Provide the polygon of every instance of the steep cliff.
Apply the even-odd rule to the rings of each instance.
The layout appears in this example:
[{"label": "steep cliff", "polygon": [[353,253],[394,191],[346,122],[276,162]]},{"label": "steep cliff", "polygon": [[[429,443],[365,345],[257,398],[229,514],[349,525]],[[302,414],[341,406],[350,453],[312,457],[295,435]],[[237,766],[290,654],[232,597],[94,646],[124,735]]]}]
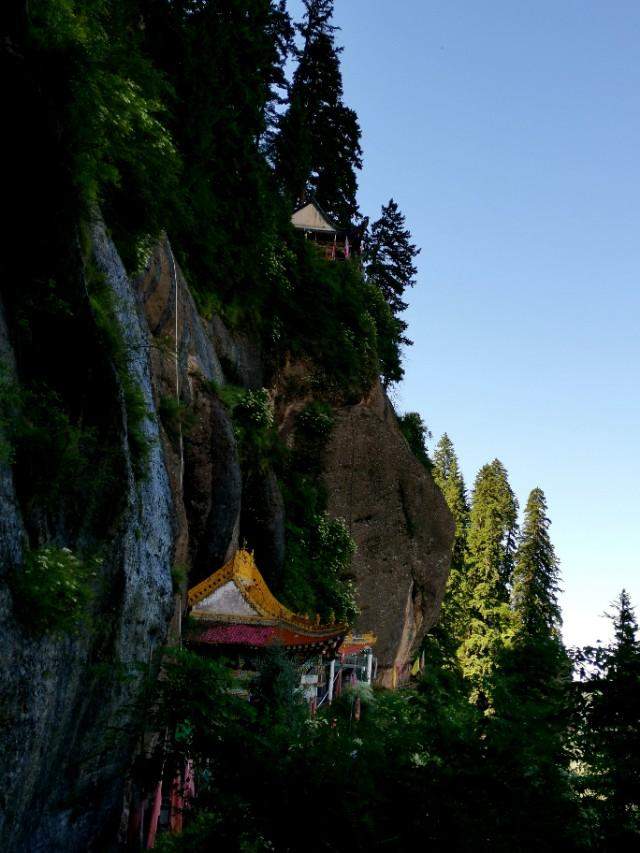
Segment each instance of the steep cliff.
[{"label": "steep cliff", "polygon": [[[128,279],[113,244],[100,222],[92,228],[90,267],[111,293],[115,322],[123,339],[127,374],[142,393],[145,415],[139,425],[148,449],[144,475],[136,474],[128,432],[132,429],[122,377],[110,367],[117,400],[117,442],[123,463],[120,476],[124,499],[113,511],[88,620],[75,635],[36,635],[15,611],[9,585],[0,583],[0,667],[2,671],[0,754],[0,835],[2,850],[37,851],[107,849],[117,836],[127,772],[133,753],[131,715],[160,646],[179,637],[182,598],[172,591],[172,577],[183,589],[220,566],[243,540],[253,547],[267,577],[277,578],[285,556],[285,510],[278,478],[270,466],[248,476],[243,470],[232,419],[218,392],[227,383],[253,390],[268,386],[279,433],[285,442],[295,436],[295,415],[322,390],[273,370],[250,335],[230,331],[218,317],[201,317],[166,238],[157,246],[143,274],[134,283]],[[382,388],[376,384],[365,399],[347,404],[333,401],[334,425],[323,461],[329,513],[345,520],[357,546],[354,569],[361,615],[358,626],[379,636],[380,683],[390,685],[405,674],[412,653],[437,615],[447,575],[452,523],[439,490],[408,449]],[[11,465],[0,464],[0,553],[3,576],[17,569],[26,543],[39,535],[14,484]],[[0,356],[13,381],[21,379],[6,325],[0,315]],[[58,544],[78,544],[82,537],[70,540],[63,525],[57,535]],[[299,364],[294,368],[304,375],[311,367]]]},{"label": "steep cliff", "polygon": [[[150,415],[141,424],[149,449],[146,477],[136,482],[127,438],[127,419],[121,391],[119,441],[124,465],[124,501],[104,548],[90,619],[73,636],[37,635],[30,630],[28,615],[18,620],[8,585],[0,583],[0,702],[2,725],[0,732],[0,846],[3,850],[40,851],[103,849],[117,834],[125,777],[133,749],[128,727],[132,706],[142,688],[146,670],[165,638],[173,609],[171,574],[174,539],[174,519],[169,482],[158,434],[148,361],[148,334],[136,310],[134,294],[112,244],[100,226],[95,231],[95,260],[117,299],[117,318],[126,346],[128,369],[142,393]],[[21,508],[8,464],[0,467],[1,568],[4,576],[18,563],[27,539]],[[0,350],[5,364],[18,372],[4,322],[0,326]]]},{"label": "steep cliff", "polygon": [[[334,402],[335,423],[324,458],[329,513],[345,520],[357,546],[353,567],[361,616],[356,628],[373,631],[378,635],[379,682],[388,687],[407,676],[407,665],[423,637],[437,619],[449,569],[453,522],[442,495],[429,473],[413,455],[399,429],[394,411],[379,383],[375,384],[367,397],[352,405]],[[151,331],[157,340],[173,340],[178,312],[179,394],[194,406],[195,421],[184,437],[184,491],[176,500],[186,505],[192,562],[198,578],[222,564],[226,548],[236,547],[240,527],[269,575],[277,575],[284,549],[284,515],[277,480],[270,470],[240,498],[241,486],[237,457],[233,455],[228,416],[202,380],[223,383],[232,379],[248,388],[257,388],[266,381],[263,361],[254,341],[246,336],[230,333],[218,317],[205,321],[198,313],[166,239],[156,252],[137,286]],[[324,390],[307,381],[313,366],[297,362],[286,366],[268,380],[279,432],[289,442],[295,431],[295,415]],[[176,358],[171,346],[154,348],[152,359],[157,394],[176,394]]]},{"label": "steep cliff", "polygon": [[355,405],[339,408],[327,455],[326,470],[330,512],[345,519],[357,546],[353,563],[360,614],[357,628],[374,631],[377,635],[378,681],[389,688],[406,677],[408,666],[426,631],[436,622],[449,572],[453,522],[443,497],[428,471],[414,457],[399,429],[394,412],[380,385],[376,384],[368,397]]}]

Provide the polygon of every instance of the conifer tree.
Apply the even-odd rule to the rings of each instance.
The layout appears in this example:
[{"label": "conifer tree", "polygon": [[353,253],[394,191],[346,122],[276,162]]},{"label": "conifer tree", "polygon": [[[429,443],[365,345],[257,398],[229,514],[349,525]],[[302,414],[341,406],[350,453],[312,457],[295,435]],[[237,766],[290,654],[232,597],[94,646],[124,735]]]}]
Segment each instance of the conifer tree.
[{"label": "conifer tree", "polygon": [[511,836],[526,839],[532,850],[552,849],[560,843],[564,848],[570,842],[575,816],[568,779],[568,753],[565,747],[569,718],[570,662],[560,637],[561,615],[557,597],[559,572],[558,563],[550,538],[545,495],[539,487],[529,494],[515,562],[512,596],[514,615],[513,637],[500,649],[493,674],[493,713],[487,735],[488,760],[495,765],[506,791],[517,789],[520,795],[506,819],[512,823]]},{"label": "conifer tree", "polygon": [[273,115],[273,108],[285,86],[284,69],[294,31],[282,0],[185,0],[171,4],[160,0],[142,0],[144,30],[149,50],[173,88],[171,131],[184,164],[180,211],[170,229],[175,244],[188,256],[182,259],[195,285],[227,295],[253,290],[264,273],[263,258],[272,244],[279,199],[272,187],[272,176],[261,145]]},{"label": "conifer tree", "polygon": [[283,114],[273,148],[273,157],[277,175],[292,204],[302,203],[314,195],[327,213],[346,227],[357,215],[358,209],[356,198],[357,185],[356,172],[362,165],[360,139],[361,133],[356,113],[343,103],[343,88],[339,57],[342,49],[335,45],[335,28],[331,23],[333,12],[333,0],[303,0],[306,12],[303,22],[297,27],[304,43],[298,54],[299,62],[292,79],[288,110]]},{"label": "conifer tree", "polygon": [[640,714],[640,646],[637,621],[628,593],[623,589],[613,606],[612,618],[614,630],[614,642],[604,649],[591,650],[593,670],[586,687],[585,759],[590,770],[586,789],[594,794],[594,805],[600,814],[601,834],[599,850],[632,850],[640,840]]},{"label": "conifer tree", "polygon": [[450,573],[439,625],[439,633],[446,633],[449,639],[458,645],[462,640],[466,621],[465,590],[464,586],[466,563],[467,539],[469,520],[469,507],[465,485],[453,444],[446,432],[440,439],[434,453],[433,477],[442,491],[455,522],[455,530]]},{"label": "conifer tree", "polygon": [[420,251],[411,241],[411,233],[406,227],[405,218],[394,199],[390,199],[388,204],[382,206],[380,218],[371,225],[365,236],[364,259],[367,278],[380,288],[398,324],[398,344],[412,345],[410,340],[404,335],[408,324],[397,316],[407,309],[407,304],[402,298],[406,288],[415,286],[417,271],[415,260]]},{"label": "conifer tree", "polygon": [[526,505],[524,523],[519,541],[515,564],[512,595],[515,612],[518,618],[518,634],[523,637],[558,636],[561,624],[561,614],[557,596],[559,589],[558,581],[559,573],[558,563],[549,534],[549,522],[545,495],[540,488],[535,488],[530,494]]},{"label": "conifer tree", "polygon": [[452,567],[461,570],[465,561],[469,520],[469,507],[465,485],[453,443],[445,432],[438,442],[434,453],[433,466],[433,476],[442,491],[456,524],[455,534],[452,557]]},{"label": "conifer tree", "polygon": [[472,498],[468,538],[469,561],[464,584],[464,594],[468,611],[466,634],[459,653],[465,676],[472,680],[473,696],[481,705],[490,704],[491,678],[497,657],[512,631],[512,615],[509,605],[509,586],[512,576],[517,527],[517,501],[509,484],[506,469],[498,459],[482,467],[476,478]]}]

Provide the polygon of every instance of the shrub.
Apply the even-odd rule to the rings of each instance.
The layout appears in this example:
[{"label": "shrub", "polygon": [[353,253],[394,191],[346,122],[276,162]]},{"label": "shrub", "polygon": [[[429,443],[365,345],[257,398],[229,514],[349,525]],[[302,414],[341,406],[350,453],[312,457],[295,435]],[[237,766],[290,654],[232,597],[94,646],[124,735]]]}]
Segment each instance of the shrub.
[{"label": "shrub", "polygon": [[410,449],[415,456],[427,470],[433,469],[433,464],[429,456],[426,441],[432,437],[431,433],[419,414],[415,412],[410,412],[398,417],[398,424],[402,433],[408,444]]},{"label": "shrub", "polygon": [[29,629],[36,633],[72,633],[88,618],[88,608],[93,595],[92,587],[101,563],[99,558],[91,558],[85,561],[73,554],[71,550],[54,546],[47,546],[27,553],[22,566],[13,571],[11,583],[16,609],[21,619]]},{"label": "shrub", "polygon": [[195,416],[191,407],[185,402],[178,399],[172,395],[165,395],[160,398],[158,410],[161,422],[172,444],[176,445],[181,434],[188,434],[195,425]]},{"label": "shrub", "polygon": [[238,445],[242,467],[245,473],[255,469],[263,470],[278,458],[282,451],[275,426],[272,402],[266,389],[249,390],[230,385],[220,386],[213,385],[212,388],[226,407],[232,417],[234,432]]}]

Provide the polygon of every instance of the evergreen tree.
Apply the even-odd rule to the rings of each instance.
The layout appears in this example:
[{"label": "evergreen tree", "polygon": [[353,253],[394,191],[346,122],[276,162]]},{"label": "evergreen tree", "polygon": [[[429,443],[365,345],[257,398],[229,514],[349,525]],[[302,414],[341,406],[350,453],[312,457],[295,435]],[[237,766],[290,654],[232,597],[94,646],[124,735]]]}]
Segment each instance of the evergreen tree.
[{"label": "evergreen tree", "polygon": [[437,634],[446,634],[450,640],[458,645],[462,640],[466,623],[466,612],[464,592],[469,511],[466,488],[452,441],[445,432],[440,439],[434,453],[433,477],[442,491],[455,522],[455,532],[449,578]]},{"label": "evergreen tree", "polygon": [[511,633],[513,620],[509,604],[509,586],[512,576],[516,537],[518,503],[509,484],[506,469],[498,459],[482,467],[476,478],[472,498],[468,538],[469,563],[464,584],[464,594],[468,615],[465,637],[459,652],[465,676],[472,681],[474,698],[482,705],[490,703],[491,679],[497,656]]},{"label": "evergreen tree", "polygon": [[[407,308],[407,304],[402,298],[406,288],[415,286],[417,270],[415,260],[420,251],[411,241],[411,234],[405,224],[405,218],[394,199],[390,199],[389,203],[382,207],[380,218],[372,224],[365,240],[365,268],[368,279],[378,286],[386,299],[395,317]],[[398,319],[400,330],[399,343],[412,344],[404,335],[407,326],[404,321]]]},{"label": "evergreen tree", "polygon": [[289,107],[280,120],[279,132],[274,141],[273,156],[277,175],[292,204],[302,203],[314,195],[325,211],[343,225],[350,223],[358,214],[356,170],[361,168],[360,128],[355,112],[343,104],[343,88],[339,57],[342,49],[335,45],[335,27],[330,23],[333,13],[333,0],[303,0],[306,11],[304,20],[297,28],[304,41],[290,89]]},{"label": "evergreen tree", "polygon": [[640,643],[637,636],[638,626],[629,595],[624,589],[613,606],[614,639],[612,644],[601,650],[587,650],[592,666],[591,676],[585,686],[585,760],[590,771],[587,777],[586,788],[600,817],[600,832],[599,849],[616,850],[634,849],[640,840],[640,714]]},{"label": "evergreen tree", "polygon": [[455,535],[452,556],[452,568],[461,571],[465,565],[469,519],[469,507],[464,480],[459,465],[458,459],[452,441],[445,432],[438,442],[434,454],[433,467],[433,476],[442,491],[456,524]]},{"label": "evergreen tree", "polygon": [[559,572],[557,559],[549,534],[550,522],[546,514],[547,510],[545,495],[540,488],[536,488],[530,493],[525,510],[525,517],[516,557],[513,585],[513,599],[514,609],[518,619],[518,631],[521,636],[551,636],[558,635],[561,623],[561,613],[557,598]]},{"label": "evergreen tree", "polygon": [[170,4],[164,0],[140,0],[149,50],[174,89],[171,130],[184,164],[180,210],[168,227],[194,285],[201,293],[214,291],[226,298],[242,298],[245,308],[247,292],[257,293],[256,283],[264,279],[265,260],[275,240],[278,198],[261,144],[285,82],[284,71],[293,29],[282,0],[186,0]]},{"label": "evergreen tree", "polygon": [[536,488],[529,495],[515,563],[513,588],[514,624],[513,638],[500,649],[493,674],[493,715],[487,735],[488,760],[495,765],[506,790],[518,790],[518,799],[506,818],[512,823],[511,836],[526,839],[527,849],[551,850],[566,846],[574,830],[575,817],[568,780],[568,753],[565,747],[569,716],[570,663],[560,637],[561,614],[557,599],[558,585],[558,563],[550,537],[545,496],[541,489]]}]

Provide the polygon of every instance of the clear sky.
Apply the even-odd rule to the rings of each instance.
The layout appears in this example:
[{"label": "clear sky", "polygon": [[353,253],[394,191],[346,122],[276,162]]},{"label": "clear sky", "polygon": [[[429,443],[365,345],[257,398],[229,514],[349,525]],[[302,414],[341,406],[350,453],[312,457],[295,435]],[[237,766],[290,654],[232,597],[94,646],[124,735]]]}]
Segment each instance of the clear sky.
[{"label": "clear sky", "polygon": [[420,247],[419,278],[406,315],[415,344],[406,354],[406,379],[395,394],[400,410],[419,410],[436,438],[446,430],[455,444],[469,487],[479,467],[496,456],[504,462],[522,506],[530,489],[538,484],[547,494],[555,545],[563,567],[565,640],[580,645],[608,637],[608,623],[599,616],[624,585],[640,610],[640,451],[640,335],[640,4],[631,0],[538,0],[534,3],[495,0],[336,0],[336,22],[342,29],[345,100],[360,115],[365,159],[359,194],[362,211],[375,217],[382,202],[396,198]]}]

